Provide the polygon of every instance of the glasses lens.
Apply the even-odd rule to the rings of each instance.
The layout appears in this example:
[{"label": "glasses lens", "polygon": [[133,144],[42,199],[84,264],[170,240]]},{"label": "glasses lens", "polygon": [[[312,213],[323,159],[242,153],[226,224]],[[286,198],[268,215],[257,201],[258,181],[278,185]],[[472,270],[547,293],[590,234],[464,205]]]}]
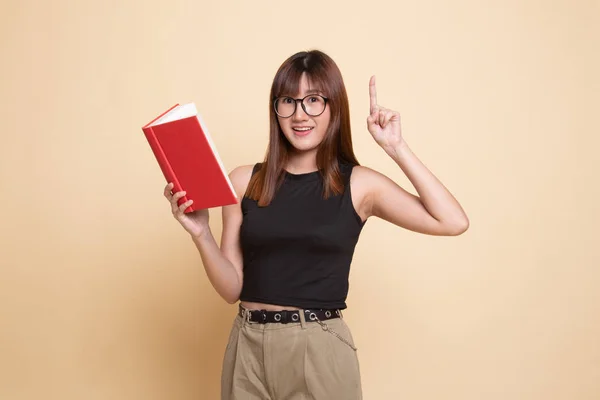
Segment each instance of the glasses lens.
[{"label": "glasses lens", "polygon": [[293,98],[287,97],[281,97],[276,100],[275,104],[275,108],[278,115],[282,117],[289,117],[294,113],[295,109],[295,102]]},{"label": "glasses lens", "polygon": [[313,95],[306,97],[303,101],[304,108],[307,114],[313,116],[317,116],[324,112],[325,106],[325,100],[322,96],[318,95]]}]

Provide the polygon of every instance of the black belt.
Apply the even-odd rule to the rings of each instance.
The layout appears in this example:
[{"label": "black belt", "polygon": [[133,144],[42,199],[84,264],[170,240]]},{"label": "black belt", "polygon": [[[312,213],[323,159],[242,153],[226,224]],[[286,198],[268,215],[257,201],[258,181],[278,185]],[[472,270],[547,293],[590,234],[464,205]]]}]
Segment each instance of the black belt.
[{"label": "black belt", "polygon": [[304,313],[306,322],[324,321],[327,320],[341,317],[343,312],[339,309],[316,309],[294,310],[273,311],[261,310],[255,310],[245,309],[240,304],[238,314],[242,317],[244,317],[244,310],[247,312],[247,321],[265,324],[266,323],[291,323],[300,322],[300,313]]}]

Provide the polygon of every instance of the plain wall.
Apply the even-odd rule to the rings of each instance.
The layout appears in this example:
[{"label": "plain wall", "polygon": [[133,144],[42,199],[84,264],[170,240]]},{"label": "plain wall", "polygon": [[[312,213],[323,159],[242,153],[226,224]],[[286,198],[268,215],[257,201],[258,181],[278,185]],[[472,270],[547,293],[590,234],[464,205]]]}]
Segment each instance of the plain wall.
[{"label": "plain wall", "polygon": [[[350,98],[354,146],[360,162],[383,173],[414,193],[413,187],[393,161],[379,148],[366,129],[369,76],[377,75],[379,104],[401,112],[404,137],[414,152],[458,198],[470,218],[471,228],[459,238],[418,235],[373,218],[366,224],[354,256],[346,316],[359,350],[365,399],[524,400],[592,400],[600,397],[600,280],[598,189],[600,5],[598,1],[360,1],[253,2],[249,1],[67,1],[39,2],[9,0],[0,4],[1,79],[0,220],[0,398],[8,400],[41,399],[217,399],[222,355],[237,306],[226,304],[210,286],[195,246],[171,214],[162,192],[165,182],[140,127],[174,103],[195,102],[207,124],[227,169],[262,160],[268,139],[268,92],[276,70],[286,58],[297,51],[318,48],[332,56],[342,71]],[[211,227],[220,241],[221,209],[211,210]]]}]

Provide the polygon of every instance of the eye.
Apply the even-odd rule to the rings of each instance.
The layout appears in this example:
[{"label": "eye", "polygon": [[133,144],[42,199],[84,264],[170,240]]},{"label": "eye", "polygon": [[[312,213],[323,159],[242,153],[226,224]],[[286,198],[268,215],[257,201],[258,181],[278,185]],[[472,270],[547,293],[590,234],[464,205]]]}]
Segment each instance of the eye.
[{"label": "eye", "polygon": [[309,102],[313,103],[316,102],[320,101],[320,99],[318,97],[314,96],[309,98]]},{"label": "eye", "polygon": [[283,104],[288,104],[293,103],[293,99],[292,99],[288,97],[285,97],[280,100]]}]

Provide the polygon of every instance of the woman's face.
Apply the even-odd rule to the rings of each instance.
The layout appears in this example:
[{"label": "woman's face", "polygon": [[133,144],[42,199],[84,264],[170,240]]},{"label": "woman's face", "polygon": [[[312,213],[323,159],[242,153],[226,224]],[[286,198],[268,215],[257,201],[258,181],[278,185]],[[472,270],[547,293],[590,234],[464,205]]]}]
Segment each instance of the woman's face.
[{"label": "woman's face", "polygon": [[[316,149],[320,145],[324,138],[330,121],[330,110],[329,105],[325,102],[325,109],[320,115],[316,116],[308,115],[304,110],[299,101],[296,104],[296,110],[291,116],[286,118],[278,116],[278,122],[286,138],[296,150],[302,152]],[[297,99],[301,99],[311,94],[324,96],[324,94],[310,88],[306,74],[302,74],[298,93],[292,94],[285,94]],[[314,110],[319,110],[320,97],[309,97],[305,101],[305,105],[311,114],[315,114]],[[286,107],[293,106],[288,98]]]}]

